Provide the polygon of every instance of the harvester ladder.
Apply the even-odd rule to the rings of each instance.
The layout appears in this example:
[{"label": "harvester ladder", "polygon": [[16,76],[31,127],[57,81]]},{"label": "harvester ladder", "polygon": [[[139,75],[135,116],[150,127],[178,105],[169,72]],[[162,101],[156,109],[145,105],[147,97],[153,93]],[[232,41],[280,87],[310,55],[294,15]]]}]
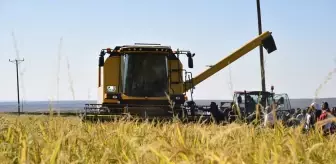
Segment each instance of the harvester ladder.
[{"label": "harvester ladder", "polygon": [[192,78],[193,80],[192,73],[185,70],[184,69],[185,75],[185,81],[186,81],[188,82],[184,83],[184,88],[186,88],[188,84],[190,87],[191,85],[190,89],[191,87],[190,91],[191,97],[191,101],[193,101],[193,93],[194,85],[193,87],[193,82]]}]

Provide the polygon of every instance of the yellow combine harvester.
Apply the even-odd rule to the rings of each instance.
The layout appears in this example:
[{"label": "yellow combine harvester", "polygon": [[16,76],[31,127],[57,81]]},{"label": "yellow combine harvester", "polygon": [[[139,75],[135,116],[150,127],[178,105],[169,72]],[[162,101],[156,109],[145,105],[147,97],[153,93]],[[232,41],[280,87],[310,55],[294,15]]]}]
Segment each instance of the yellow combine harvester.
[{"label": "yellow combine harvester", "polygon": [[[163,46],[159,44],[140,44],[117,46],[113,49],[108,48],[101,50],[99,58],[98,75],[98,104],[85,104],[84,115],[86,117],[95,116],[93,117],[127,114],[149,117],[167,117],[171,118],[174,114],[185,115],[191,114],[185,110],[195,103],[186,103],[187,99],[186,92],[191,91],[191,102],[193,102],[192,95],[194,87],[227,66],[257,47],[261,45],[266,49],[269,54],[277,49],[271,32],[267,31],[255,38],[196,77],[192,77],[191,72],[186,71],[183,65],[179,59],[180,55],[187,55],[189,68],[193,68],[193,57],[196,55],[188,51],[174,50],[169,46]],[[198,112],[192,111],[193,115]]]}]

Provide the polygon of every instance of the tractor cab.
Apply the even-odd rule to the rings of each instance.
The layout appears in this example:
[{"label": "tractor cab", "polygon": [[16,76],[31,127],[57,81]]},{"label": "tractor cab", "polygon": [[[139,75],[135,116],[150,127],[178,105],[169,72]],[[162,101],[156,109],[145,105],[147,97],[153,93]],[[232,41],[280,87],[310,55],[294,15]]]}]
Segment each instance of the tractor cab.
[{"label": "tractor cab", "polygon": [[260,104],[260,108],[261,115],[263,115],[269,112],[264,109],[268,106],[272,108],[275,108],[276,114],[278,119],[284,120],[288,120],[286,119],[291,113],[291,106],[289,98],[287,94],[286,93],[276,94],[273,91],[273,86],[272,88],[272,92],[264,91],[266,92],[260,91],[238,91],[234,92],[233,103],[234,104],[238,106],[243,117],[250,117],[254,115],[258,104]]},{"label": "tractor cab", "polygon": [[246,116],[247,116],[255,112],[257,104],[259,104],[263,107],[261,109],[265,108],[267,106],[271,106],[271,105],[273,102],[273,93],[269,92],[255,91],[236,91],[235,93],[234,91],[233,103],[237,105],[240,109],[241,113]]},{"label": "tractor cab", "polygon": [[290,100],[287,94],[286,93],[282,93],[280,94],[274,94],[274,101],[276,104],[277,105],[276,112],[278,119],[280,119],[284,120],[284,119],[292,114],[291,107]]}]

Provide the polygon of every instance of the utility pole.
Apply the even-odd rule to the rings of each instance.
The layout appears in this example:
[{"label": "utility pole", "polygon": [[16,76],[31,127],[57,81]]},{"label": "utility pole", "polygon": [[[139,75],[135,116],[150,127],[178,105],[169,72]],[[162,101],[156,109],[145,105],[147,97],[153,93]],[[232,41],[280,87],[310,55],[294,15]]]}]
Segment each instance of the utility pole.
[{"label": "utility pole", "polygon": [[20,60],[21,59],[10,60],[9,58],[9,61],[15,63],[16,65],[16,69],[17,83],[17,97],[18,103],[17,101],[18,105],[18,113],[20,116],[20,96],[19,92],[20,94],[19,87],[19,80],[18,65],[19,63],[24,61],[24,59]]},{"label": "utility pole", "polygon": [[[260,59],[261,75],[262,87],[262,91],[266,91],[265,77],[264,60],[263,49],[261,44],[259,47],[260,55]],[[261,15],[260,6],[260,0],[256,0],[257,4],[257,9],[258,21],[258,25],[259,35],[263,34],[262,33]]]}]

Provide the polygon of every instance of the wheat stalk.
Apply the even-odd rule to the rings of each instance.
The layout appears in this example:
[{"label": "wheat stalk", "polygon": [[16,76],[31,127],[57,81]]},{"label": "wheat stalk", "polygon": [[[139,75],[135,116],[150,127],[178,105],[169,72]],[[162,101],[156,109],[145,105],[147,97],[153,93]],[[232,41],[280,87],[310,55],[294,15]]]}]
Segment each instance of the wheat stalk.
[{"label": "wheat stalk", "polygon": [[336,145],[331,143],[336,142],[336,136],[324,137],[318,128],[312,130],[307,133],[302,133],[302,127],[286,128],[282,126],[277,126],[273,129],[257,127],[241,124],[218,125],[214,123],[206,124],[184,124],[173,122],[159,122],[155,124],[148,122],[141,123],[124,120],[115,120],[108,123],[86,123],[76,118],[66,117],[56,117],[50,118],[43,116],[23,116],[19,118],[8,115],[2,115],[0,125],[1,129],[0,136],[1,145],[0,156],[2,163],[121,163],[144,163],[148,164],[161,163],[322,163],[334,163],[335,158]]},{"label": "wheat stalk", "polygon": [[74,99],[75,101],[75,94],[73,84],[73,82],[70,70],[70,63],[67,55],[66,59],[67,63],[68,76],[69,88],[72,94],[73,101]]},{"label": "wheat stalk", "polygon": [[63,36],[62,38],[61,36],[58,49],[58,58],[57,62],[58,60],[57,67],[57,80],[56,78],[57,82],[57,89],[56,87],[57,91],[56,99],[57,101],[57,105],[59,105],[59,89],[60,75],[60,71],[61,57],[62,57],[61,54],[63,40]]}]

